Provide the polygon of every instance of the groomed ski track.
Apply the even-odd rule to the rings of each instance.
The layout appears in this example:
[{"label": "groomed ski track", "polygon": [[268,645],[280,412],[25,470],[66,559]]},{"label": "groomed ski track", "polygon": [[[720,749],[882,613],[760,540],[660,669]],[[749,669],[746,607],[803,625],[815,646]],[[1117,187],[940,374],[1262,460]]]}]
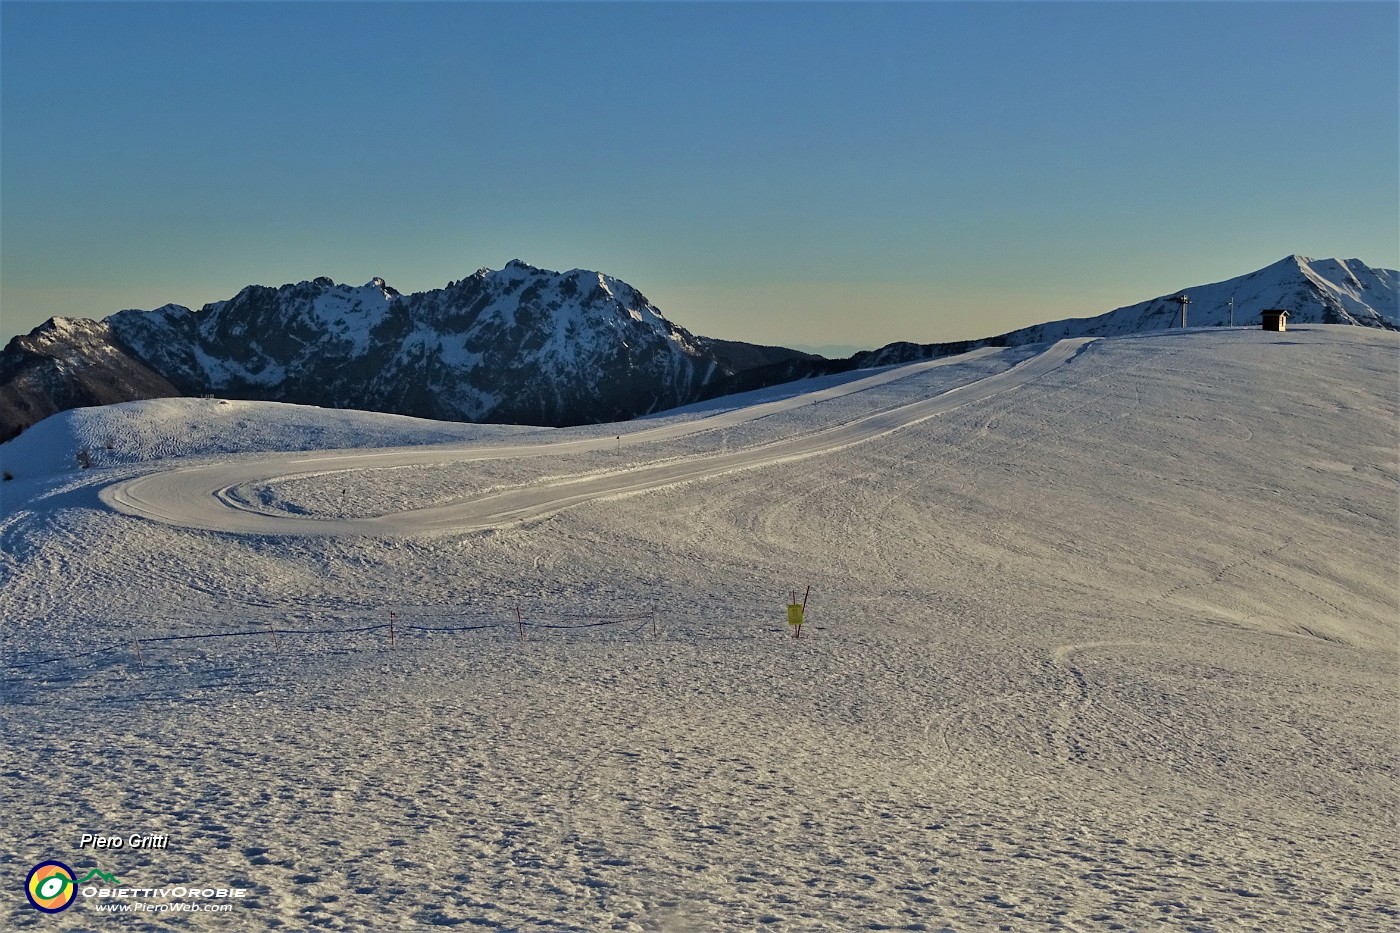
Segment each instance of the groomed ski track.
[{"label": "groomed ski track", "polygon": [[[367,518],[335,519],[267,513],[249,508],[235,492],[241,487],[311,475],[468,461],[545,456],[610,449],[617,441],[611,436],[543,443],[463,448],[437,446],[366,452],[339,452],[310,457],[300,453],[210,464],[158,472],[114,483],[99,492],[102,500],[117,511],[179,527],[249,535],[406,537],[470,532],[532,520],[583,503],[821,455],[870,440],[1017,388],[1067,363],[1095,338],[1064,339],[1007,370],[919,401],[871,414],[825,429],[771,443],[720,453],[678,458],[616,471],[564,478],[491,492],[436,506]],[[732,426],[867,389],[935,368],[993,352],[991,348],[964,355],[898,367],[829,389],[620,435],[629,447]]]}]

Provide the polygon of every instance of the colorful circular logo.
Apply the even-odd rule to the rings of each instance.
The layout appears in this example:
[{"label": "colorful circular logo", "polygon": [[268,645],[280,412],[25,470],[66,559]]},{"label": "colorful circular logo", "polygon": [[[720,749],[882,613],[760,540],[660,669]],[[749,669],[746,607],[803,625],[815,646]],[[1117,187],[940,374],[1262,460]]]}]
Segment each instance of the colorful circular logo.
[{"label": "colorful circular logo", "polygon": [[29,902],[37,910],[48,913],[57,913],[69,907],[75,898],[77,893],[73,870],[62,862],[50,860],[36,865],[29,873],[26,884],[26,891]]}]

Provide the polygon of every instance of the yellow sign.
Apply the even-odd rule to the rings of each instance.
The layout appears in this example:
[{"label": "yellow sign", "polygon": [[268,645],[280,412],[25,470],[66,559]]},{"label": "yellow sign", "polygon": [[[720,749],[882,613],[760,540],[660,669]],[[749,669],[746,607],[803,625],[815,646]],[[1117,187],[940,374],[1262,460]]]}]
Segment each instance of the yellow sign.
[{"label": "yellow sign", "polygon": [[788,624],[795,626],[800,626],[803,622],[803,616],[804,610],[802,604],[788,604],[787,609]]}]

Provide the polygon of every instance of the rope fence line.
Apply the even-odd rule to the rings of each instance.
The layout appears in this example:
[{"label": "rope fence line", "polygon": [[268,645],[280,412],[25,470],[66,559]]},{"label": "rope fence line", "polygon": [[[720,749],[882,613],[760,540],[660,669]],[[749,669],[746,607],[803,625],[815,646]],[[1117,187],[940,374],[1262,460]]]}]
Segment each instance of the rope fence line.
[{"label": "rope fence line", "polygon": [[403,631],[417,631],[429,633],[446,633],[472,631],[502,627],[507,623],[491,623],[482,625],[468,626],[442,627],[431,627],[411,625],[400,626]]},{"label": "rope fence line", "polygon": [[76,659],[93,656],[110,652],[122,647],[124,643],[115,643],[107,646],[76,654],[56,656],[31,662],[26,665],[7,664],[11,667],[28,668],[59,661]]},{"label": "rope fence line", "polygon": [[[85,650],[35,658],[39,650],[7,650],[0,659],[0,702],[9,703],[36,687],[100,688],[101,677],[121,668],[121,659],[72,667],[69,663],[124,652],[128,663],[145,671],[162,670],[196,677],[194,665],[211,662],[207,674],[221,679],[214,686],[229,686],[228,673],[233,672],[245,688],[248,676],[257,676],[238,661],[222,654],[168,652],[148,658],[143,646],[262,637],[270,638],[275,652],[281,654],[281,636],[339,638],[387,632],[387,649],[395,649],[401,636],[411,633],[429,637],[509,628],[513,620],[519,641],[524,641],[530,628],[546,636],[564,636],[614,626],[626,626],[626,637],[659,638],[659,622],[656,608],[629,608],[617,613],[542,613],[528,617],[519,602],[509,607],[496,604],[493,621],[456,625],[428,625],[402,622],[394,610],[379,609],[389,620],[345,628],[279,628],[270,621],[263,627],[221,631],[127,637]],[[811,586],[798,604],[795,589],[786,608],[794,639],[800,634]],[[425,622],[434,615],[461,618],[451,610],[414,607],[411,616]],[[376,615],[366,611],[341,611],[343,621],[361,621]],[[332,653],[343,653],[367,650],[365,640],[342,648],[325,648]],[[46,665],[60,665],[55,674],[37,672]],[[492,608],[477,612],[478,618],[491,618]]]},{"label": "rope fence line", "polygon": [[[271,625],[261,628],[215,632],[200,632],[173,635],[135,636],[84,651],[26,660],[6,659],[2,665],[13,671],[31,670],[46,665],[79,660],[132,648],[138,661],[144,667],[142,647],[166,643],[270,636],[280,652],[280,636],[340,637],[385,631],[389,632],[389,646],[393,648],[400,633],[451,634],[506,628],[513,624],[507,620],[468,625],[434,626],[398,623],[395,612],[390,612],[391,621],[348,628],[309,629],[305,628],[284,628]],[[659,635],[655,610],[618,615],[557,614],[538,619],[526,618],[517,606],[514,624],[521,639],[529,628],[559,633],[634,623],[641,623],[630,631],[636,635],[650,626],[654,637]]]},{"label": "rope fence line", "polygon": [[540,622],[522,622],[527,627],[547,629],[580,629],[619,624],[637,621],[650,620],[651,615],[638,615],[571,624]]}]

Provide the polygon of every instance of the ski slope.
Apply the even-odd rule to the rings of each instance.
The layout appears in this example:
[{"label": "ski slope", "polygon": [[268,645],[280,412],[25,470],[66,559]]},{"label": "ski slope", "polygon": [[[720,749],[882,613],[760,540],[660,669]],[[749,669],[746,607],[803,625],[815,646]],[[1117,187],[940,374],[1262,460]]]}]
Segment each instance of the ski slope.
[{"label": "ski slope", "polygon": [[[623,425],[529,432],[354,420],[349,413],[291,414],[190,399],[63,415],[0,447],[8,481],[0,514],[0,883],[17,893],[31,867],[48,858],[140,885],[240,885],[250,893],[227,913],[105,915],[90,902],[44,917],[15,895],[0,906],[4,930],[341,929],[920,931],[1393,931],[1400,914],[1395,832],[1400,694],[1400,385],[1400,334],[1311,324],[1282,334],[1217,328],[1003,352],[839,379],[711,404]],[[168,833],[167,849],[80,850],[81,833]],[[105,438],[104,422],[130,428],[84,472],[61,444]],[[790,638],[783,604],[812,585],[802,639]],[[320,451],[316,438],[378,446]]]},{"label": "ski slope", "polygon": [[[467,532],[537,518],[580,503],[824,454],[889,433],[1025,384],[1073,358],[1088,339],[1063,340],[1010,369],[949,390],[931,399],[912,402],[805,435],[721,454],[702,454],[585,477],[567,477],[520,488],[510,488],[435,507],[363,519],[325,519],[273,515],[251,509],[239,487],[271,483],[302,473],[313,463],[315,475],[465,461],[511,459],[608,450],[614,439],[597,437],[537,445],[336,454],[314,457],[294,456],[178,469],[117,483],[101,491],[103,501],[122,512],[185,527],[247,534],[400,535]],[[726,428],[876,387],[964,359],[954,358],[910,365],[816,392],[628,433],[629,448]],[[984,349],[975,358],[992,355]]]}]

